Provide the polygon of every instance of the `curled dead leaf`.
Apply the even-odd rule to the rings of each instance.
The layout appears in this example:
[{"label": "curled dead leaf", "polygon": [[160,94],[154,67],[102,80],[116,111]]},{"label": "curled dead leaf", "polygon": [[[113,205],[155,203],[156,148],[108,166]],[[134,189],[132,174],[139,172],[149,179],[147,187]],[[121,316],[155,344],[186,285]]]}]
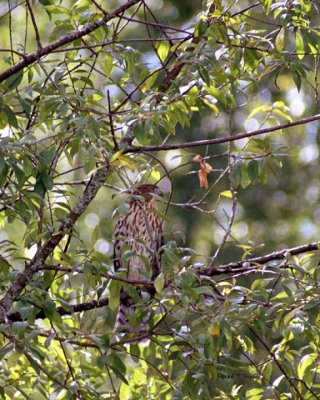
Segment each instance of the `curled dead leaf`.
[{"label": "curled dead leaf", "polygon": [[201,156],[200,155],[196,155],[193,159],[194,162],[199,162],[200,164],[203,160]]},{"label": "curled dead leaf", "polygon": [[208,184],[207,175],[206,171],[205,171],[201,169],[201,170],[198,171],[199,180],[200,184],[200,187],[205,187],[203,188],[208,189]]},{"label": "curled dead leaf", "polygon": [[196,155],[193,159],[194,162],[199,162],[200,166],[200,170],[198,172],[200,187],[205,187],[203,188],[208,189],[208,185],[207,174],[211,172],[213,168],[212,167],[210,164],[206,163],[200,155]]}]

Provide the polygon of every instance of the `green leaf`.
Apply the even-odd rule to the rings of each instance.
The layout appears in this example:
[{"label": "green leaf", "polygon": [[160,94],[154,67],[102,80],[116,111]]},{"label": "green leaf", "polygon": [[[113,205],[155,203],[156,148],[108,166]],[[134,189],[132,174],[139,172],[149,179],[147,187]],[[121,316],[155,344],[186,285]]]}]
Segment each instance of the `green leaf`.
[{"label": "green leaf", "polygon": [[133,299],[135,303],[137,303],[141,302],[141,298],[138,290],[134,286],[130,284],[125,284],[126,290],[129,296]]},{"label": "green leaf", "polygon": [[93,230],[91,240],[93,248],[95,244],[96,243],[99,237],[99,228],[97,225]]},{"label": "green leaf", "polygon": [[7,115],[4,111],[0,111],[0,129],[4,129],[8,124],[8,120]]},{"label": "green leaf", "polygon": [[251,111],[247,118],[248,119],[250,119],[258,113],[261,112],[270,112],[272,108],[270,105],[264,105],[266,104],[258,106]]},{"label": "green leaf", "polygon": [[17,165],[13,167],[14,173],[18,182],[18,187],[21,188],[22,188],[24,183],[25,183],[27,177],[26,176],[23,170]]},{"label": "green leaf", "polygon": [[297,372],[298,378],[302,380],[303,381],[305,381],[305,374],[307,370],[308,369],[313,366],[314,366],[318,357],[318,355],[316,354],[308,354],[304,356],[303,356],[299,363],[298,362]]},{"label": "green leaf", "polygon": [[144,124],[138,123],[137,122],[134,126],[134,130],[133,128],[135,138],[137,139],[139,143],[144,144],[146,137],[146,132]]},{"label": "green leaf", "polygon": [[292,77],[293,75],[293,79],[297,88],[298,92],[300,92],[302,82],[301,75],[298,73],[300,72],[294,71]]},{"label": "green leaf", "polygon": [[119,306],[120,296],[120,292],[122,287],[122,283],[121,282],[116,280],[112,280],[110,283],[109,290],[110,294],[109,301],[109,306],[112,311],[116,311]]},{"label": "green leaf", "polygon": [[129,384],[125,376],[126,372],[126,366],[118,355],[114,352],[108,357],[107,361],[109,365],[120,379],[128,385]]},{"label": "green leaf", "polygon": [[62,319],[60,315],[56,310],[56,308],[54,302],[50,299],[46,299],[43,305],[43,310],[46,317],[52,322],[54,322],[60,324],[62,323]]},{"label": "green leaf", "polygon": [[218,116],[219,112],[219,110],[217,106],[213,103],[209,101],[208,100],[207,98],[203,98],[200,100],[202,100],[204,104],[210,108],[215,114],[215,116]]},{"label": "green leaf", "polygon": [[213,85],[208,85],[208,92],[213,96],[221,103],[225,106],[227,106],[228,102],[226,96],[218,89]]},{"label": "green leaf", "polygon": [[158,73],[152,73],[152,75],[148,78],[145,80],[144,85],[141,90],[142,90],[143,93],[148,92],[151,88],[155,82],[158,76]]},{"label": "green leaf", "polygon": [[48,5],[53,4],[55,0],[39,0],[40,4],[44,5],[44,6]]},{"label": "green leaf", "polygon": [[3,186],[4,182],[5,183],[8,173],[9,169],[5,161],[4,155],[1,152],[0,154],[0,186]]},{"label": "green leaf", "polygon": [[282,51],[284,46],[285,30],[284,28],[281,28],[276,37],[275,43],[277,51]]},{"label": "green leaf", "polygon": [[261,2],[263,5],[266,15],[268,15],[270,13],[270,9],[272,4],[272,0],[262,0]]},{"label": "green leaf", "polygon": [[231,173],[231,180],[232,184],[236,187],[240,185],[242,176],[242,169],[241,164],[242,163],[238,162],[233,166]]},{"label": "green leaf", "polygon": [[249,178],[251,182],[255,182],[259,175],[259,162],[256,160],[251,160],[248,164],[248,172]]},{"label": "green leaf", "polygon": [[162,41],[158,43],[157,48],[157,53],[161,61],[164,62],[167,57],[168,54],[170,49],[170,45],[168,41]]},{"label": "green leaf", "polygon": [[161,294],[164,287],[165,281],[164,274],[162,273],[160,273],[157,277],[154,282],[154,286],[156,290],[157,293]]},{"label": "green leaf", "polygon": [[130,354],[134,362],[138,362],[140,358],[140,350],[139,345],[133,343],[133,344],[130,345]]},{"label": "green leaf", "polygon": [[257,62],[259,59],[259,58],[256,51],[251,49],[246,49],[245,48],[243,57],[245,65],[248,69],[253,70],[254,70],[257,64]]},{"label": "green leaf", "polygon": [[112,55],[107,53],[105,56],[104,63],[102,66],[103,70],[107,76],[108,77],[110,76],[114,68],[113,61],[114,63],[114,57],[113,59]]},{"label": "green leaf", "polygon": [[319,47],[318,43],[314,43],[308,42],[308,47],[309,45],[310,50],[314,56],[317,55]]},{"label": "green leaf", "polygon": [[200,19],[200,20],[196,26],[195,29],[195,37],[200,37],[204,35],[208,27],[208,24],[206,20],[202,19]]},{"label": "green leaf", "polygon": [[52,41],[59,39],[64,36],[72,32],[74,32],[75,29],[72,24],[65,22],[61,24],[60,24],[54,28],[50,35],[49,40]]},{"label": "green leaf", "polygon": [[11,267],[10,263],[4,258],[1,255],[0,258],[0,273],[6,275],[8,275],[10,271]]},{"label": "green leaf", "polygon": [[53,179],[49,174],[47,171],[42,171],[41,176],[41,180],[44,186],[47,190],[51,190],[53,188],[54,182],[53,184]]},{"label": "green leaf", "polygon": [[54,5],[48,4],[50,5],[45,5],[44,9],[45,8],[48,12],[48,13],[53,14],[65,14],[69,16],[71,15],[71,11],[69,9],[62,6]]},{"label": "green leaf", "polygon": [[300,60],[304,58],[305,54],[304,41],[302,36],[300,32],[298,30],[295,37],[296,45],[297,56]]},{"label": "green leaf", "polygon": [[23,70],[20,70],[20,71],[13,75],[7,78],[4,82],[4,88],[7,90],[11,90],[17,87],[21,82],[23,78]]},{"label": "green leaf", "polygon": [[200,76],[205,83],[209,86],[211,85],[211,79],[209,74],[207,68],[201,65],[198,67],[198,71]]},{"label": "green leaf", "polygon": [[3,112],[2,110],[1,113],[4,113],[6,118],[6,121],[10,124],[8,125],[15,127],[13,128],[18,128],[18,122],[15,114],[9,106],[5,105],[3,108]]},{"label": "green leaf", "polygon": [[282,117],[287,120],[287,121],[292,122],[292,119],[290,115],[288,115],[288,114],[285,110],[277,108],[276,108],[272,111],[276,114]]},{"label": "green leaf", "polygon": [[210,25],[207,32],[208,32],[208,42],[211,46],[215,46],[217,41],[219,38],[219,31],[215,24],[211,24],[213,25]]},{"label": "green leaf", "polygon": [[96,169],[97,165],[97,160],[94,158],[90,158],[86,160],[84,164],[84,170],[86,174],[88,174],[92,172],[92,171]]}]

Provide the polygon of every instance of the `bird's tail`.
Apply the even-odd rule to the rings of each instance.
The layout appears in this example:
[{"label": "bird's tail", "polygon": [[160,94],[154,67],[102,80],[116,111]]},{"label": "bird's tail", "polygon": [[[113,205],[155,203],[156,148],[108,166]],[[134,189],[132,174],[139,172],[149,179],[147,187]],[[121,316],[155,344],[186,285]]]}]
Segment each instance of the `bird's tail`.
[{"label": "bird's tail", "polygon": [[115,331],[123,333],[128,333],[131,331],[129,323],[128,316],[133,313],[133,306],[127,305],[123,303],[120,303],[116,318],[115,326],[114,327]]},{"label": "bird's tail", "polygon": [[[134,302],[131,297],[127,296],[125,299],[121,298],[119,308],[117,313],[116,320],[114,328],[115,332],[120,333],[128,333],[137,332],[135,333],[146,331],[148,330],[148,314],[147,310],[145,306],[141,307],[137,306]],[[130,322],[130,317],[135,313],[141,322],[134,326]]]}]

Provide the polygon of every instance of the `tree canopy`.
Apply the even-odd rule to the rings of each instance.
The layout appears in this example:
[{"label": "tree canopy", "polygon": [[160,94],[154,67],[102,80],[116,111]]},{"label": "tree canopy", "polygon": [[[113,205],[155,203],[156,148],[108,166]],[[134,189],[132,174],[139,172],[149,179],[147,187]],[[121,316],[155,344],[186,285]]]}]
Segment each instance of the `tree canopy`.
[{"label": "tree canopy", "polygon": [[[319,38],[319,3],[312,1],[215,1],[131,0],[125,1],[77,0],[9,0],[0,2],[0,225],[0,397],[4,399],[268,399],[320,399],[319,352],[320,343],[319,296],[320,181],[318,170],[320,133]],[[154,282],[126,280],[124,271],[114,272],[112,248],[114,221],[128,210],[128,192],[141,183],[157,183],[165,194],[156,211],[164,221],[163,271]],[[145,301],[151,311],[147,331],[118,335],[113,331],[122,286],[142,307]],[[156,293],[153,299],[138,295],[142,287],[154,287]],[[129,320],[133,327],[138,327],[144,316],[140,311]]]}]

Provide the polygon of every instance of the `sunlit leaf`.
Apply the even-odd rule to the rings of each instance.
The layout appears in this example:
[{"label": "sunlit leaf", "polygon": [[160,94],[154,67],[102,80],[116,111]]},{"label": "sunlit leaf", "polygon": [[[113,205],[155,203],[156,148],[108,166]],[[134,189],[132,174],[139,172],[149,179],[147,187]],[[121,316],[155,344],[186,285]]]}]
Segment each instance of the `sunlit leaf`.
[{"label": "sunlit leaf", "polygon": [[157,292],[157,293],[161,294],[164,287],[165,280],[164,275],[163,273],[160,273],[157,277],[154,282],[154,286]]},{"label": "sunlit leaf", "polygon": [[284,46],[285,30],[284,28],[281,28],[276,37],[276,39],[275,44],[278,51],[282,51]]},{"label": "sunlit leaf", "polygon": [[109,289],[110,293],[109,304],[110,309],[114,311],[118,309],[120,298],[120,292],[122,285],[122,283],[116,280],[112,280],[110,283]]},{"label": "sunlit leaf", "polygon": [[165,61],[166,58],[169,52],[170,46],[169,42],[167,41],[162,41],[158,43],[157,48],[157,53],[159,57],[162,62]]},{"label": "sunlit leaf", "polygon": [[299,59],[303,59],[305,55],[304,41],[302,36],[300,32],[298,30],[296,33],[296,47],[297,55]]}]

